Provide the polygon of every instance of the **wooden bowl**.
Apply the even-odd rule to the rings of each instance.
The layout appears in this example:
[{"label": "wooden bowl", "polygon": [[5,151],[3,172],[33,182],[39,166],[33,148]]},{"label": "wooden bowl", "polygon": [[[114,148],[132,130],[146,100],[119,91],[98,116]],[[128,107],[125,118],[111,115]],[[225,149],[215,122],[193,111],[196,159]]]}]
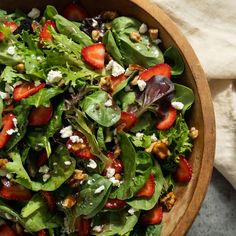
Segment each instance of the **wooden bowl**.
[{"label": "wooden bowl", "polygon": [[[93,16],[103,10],[116,10],[122,15],[132,16],[147,24],[150,27],[158,28],[160,33],[160,38],[162,39],[164,48],[171,46],[177,47],[181,53],[184,59],[186,68],[184,74],[181,78],[181,82],[194,90],[196,100],[189,116],[189,122],[190,126],[195,126],[199,131],[199,137],[195,142],[193,151],[190,158],[190,161],[193,167],[193,178],[187,185],[177,186],[176,193],[178,201],[172,210],[168,213],[164,213],[164,225],[162,235],[167,235],[180,236],[185,234],[191,225],[200,208],[202,202],[206,193],[212,171],[214,157],[215,143],[215,128],[213,108],[208,84],[200,64],[193,50],[185,38],[180,32],[177,27],[169,17],[159,8],[156,5],[149,3],[145,0],[82,0],[81,3]],[[64,0],[59,1],[53,0],[26,0],[22,1],[10,0],[0,0],[0,9],[12,10],[19,8],[28,11],[33,7],[43,9],[46,4],[50,4],[56,6],[58,10],[63,9],[68,1]]]}]

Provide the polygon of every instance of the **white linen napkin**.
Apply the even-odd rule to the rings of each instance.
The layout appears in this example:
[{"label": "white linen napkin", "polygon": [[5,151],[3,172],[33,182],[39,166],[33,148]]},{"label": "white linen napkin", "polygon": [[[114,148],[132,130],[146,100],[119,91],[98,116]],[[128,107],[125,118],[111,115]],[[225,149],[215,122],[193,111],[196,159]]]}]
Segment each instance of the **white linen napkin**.
[{"label": "white linen napkin", "polygon": [[207,76],[211,90],[215,112],[216,122],[216,143],[215,166],[228,180],[236,190],[236,1],[234,0],[172,0],[151,0],[164,10],[174,21],[179,27],[190,43],[199,59]]}]

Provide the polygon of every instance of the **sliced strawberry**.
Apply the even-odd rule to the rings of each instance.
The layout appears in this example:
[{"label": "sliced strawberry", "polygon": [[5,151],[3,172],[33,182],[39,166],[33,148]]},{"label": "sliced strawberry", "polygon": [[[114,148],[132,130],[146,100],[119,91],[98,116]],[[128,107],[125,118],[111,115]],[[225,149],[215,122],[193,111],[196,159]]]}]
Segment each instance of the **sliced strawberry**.
[{"label": "sliced strawberry", "polygon": [[114,199],[108,199],[108,200],[105,205],[104,207],[107,209],[120,209],[125,207],[126,203],[124,200]]},{"label": "sliced strawberry", "polygon": [[155,178],[153,174],[151,174],[147,180],[147,181],[144,186],[140,189],[136,196],[139,197],[149,197],[153,196],[153,195],[155,191]]},{"label": "sliced strawberry", "polygon": [[157,75],[161,75],[166,77],[169,78],[171,77],[171,67],[167,64],[158,64],[154,66],[145,70],[140,74],[139,79],[146,81],[153,77],[153,76]]},{"label": "sliced strawberry", "polygon": [[56,207],[56,202],[54,197],[52,193],[47,191],[42,191],[41,194],[44,199],[47,203],[48,207],[50,211],[54,211]]},{"label": "sliced strawberry", "polygon": [[88,15],[85,9],[78,5],[79,4],[73,3],[69,3],[65,8],[63,12],[63,16],[69,20],[74,21],[81,21],[86,18],[88,17]]},{"label": "sliced strawberry", "polygon": [[81,52],[83,58],[86,63],[95,69],[100,69],[104,68],[105,54],[105,48],[104,44],[100,43],[95,43],[97,44],[94,44],[84,47]]},{"label": "sliced strawberry", "polygon": [[132,113],[126,112],[121,112],[121,117],[119,121],[117,122],[116,127],[118,132],[123,131],[128,131],[132,128],[133,128],[136,123],[138,119],[136,115]]},{"label": "sliced strawberry", "polygon": [[13,96],[14,100],[18,101],[24,98],[26,98],[36,93],[40,90],[45,87],[46,84],[44,83],[42,83],[36,86],[34,83],[27,82],[23,82],[23,83],[15,87],[13,92]]},{"label": "sliced strawberry", "polygon": [[43,26],[40,32],[40,37],[39,35],[40,41],[49,41],[49,42],[53,40],[53,38],[52,34],[50,30],[50,27],[52,27],[56,29],[56,24],[55,22],[51,20],[47,20]]},{"label": "sliced strawberry", "polygon": [[51,104],[49,105],[51,106],[47,107],[44,106],[34,107],[31,111],[28,119],[30,127],[31,126],[37,126],[44,125],[48,124],[52,116],[53,112],[53,108]]},{"label": "sliced strawberry", "polygon": [[3,185],[0,190],[0,197],[8,200],[12,200],[25,201],[30,200],[32,196],[29,190],[24,187],[20,185],[15,183],[11,183],[9,186]]},{"label": "sliced strawberry", "polygon": [[171,106],[170,106],[168,110],[164,115],[164,116],[162,120],[156,124],[156,128],[160,130],[166,130],[170,128],[174,123],[176,121],[177,115],[177,110]]},{"label": "sliced strawberry", "polygon": [[115,174],[119,173],[117,174],[119,174],[123,171],[124,167],[123,162],[119,159],[115,158],[114,154],[113,152],[109,152],[107,156],[111,161],[108,165],[107,164],[104,170],[103,175],[107,175],[107,169],[111,168],[114,169],[115,169]]},{"label": "sliced strawberry", "polygon": [[48,158],[46,150],[42,150],[44,151],[41,151],[38,158],[36,162],[37,167],[39,168],[44,165],[48,162]]},{"label": "sliced strawberry", "polygon": [[74,155],[83,159],[93,159],[96,157],[91,153],[91,149],[87,140],[85,136],[81,133],[77,131],[73,133],[73,136],[77,136],[79,139],[79,141],[77,142],[73,142],[73,140],[71,139],[68,140],[66,144],[67,148],[69,151],[69,152],[74,154]]},{"label": "sliced strawberry", "polygon": [[115,77],[113,76],[112,75],[110,81],[111,85],[111,89],[113,93],[120,84],[122,82],[128,78],[123,74],[120,75]]},{"label": "sliced strawberry", "polygon": [[77,233],[78,236],[88,236],[89,234],[91,222],[91,219],[86,219],[81,216],[77,218],[75,224],[75,226]]},{"label": "sliced strawberry", "polygon": [[192,168],[188,161],[182,156],[179,159],[179,164],[177,168],[176,172],[174,176],[175,180],[179,182],[189,182],[191,180],[192,174]]},{"label": "sliced strawberry", "polygon": [[37,236],[47,236],[47,234],[45,230],[40,230],[37,234]]},{"label": "sliced strawberry", "polygon": [[5,114],[2,119],[2,129],[0,133],[0,149],[2,149],[7,143],[11,136],[7,133],[7,131],[12,129],[14,128],[14,124],[13,119],[16,117],[13,114],[9,113],[7,114]]},{"label": "sliced strawberry", "polygon": [[17,235],[7,224],[4,224],[0,225],[0,236],[17,236]]},{"label": "sliced strawberry", "polygon": [[4,23],[4,26],[10,28],[11,32],[13,32],[18,28],[17,24],[13,21],[8,21]]},{"label": "sliced strawberry", "polygon": [[151,225],[160,224],[162,220],[163,216],[163,212],[162,207],[160,207],[157,203],[154,208],[148,211],[146,211],[141,215],[140,220],[141,224],[144,225]]}]

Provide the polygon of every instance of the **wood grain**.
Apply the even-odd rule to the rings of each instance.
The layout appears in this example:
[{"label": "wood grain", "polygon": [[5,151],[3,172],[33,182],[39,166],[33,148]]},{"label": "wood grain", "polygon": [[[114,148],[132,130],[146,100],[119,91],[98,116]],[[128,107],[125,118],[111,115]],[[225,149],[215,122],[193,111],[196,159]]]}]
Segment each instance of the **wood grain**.
[{"label": "wood grain", "polygon": [[[184,59],[186,67],[184,75],[181,77],[182,83],[192,88],[194,92],[196,100],[191,112],[188,116],[189,124],[196,127],[199,131],[199,137],[195,142],[193,151],[190,157],[190,161],[193,167],[193,178],[187,185],[177,186],[176,193],[178,199],[177,203],[172,210],[164,215],[164,228],[162,234],[164,236],[170,235],[177,236],[185,235],[192,223],[198,212],[207,190],[212,171],[214,158],[215,144],[215,127],[213,107],[210,92],[207,81],[201,66],[193,50],[185,38],[178,29],[174,22],[159,8],[145,0],[85,0],[81,0],[81,4],[88,9],[92,16],[103,10],[116,10],[122,15],[126,15],[135,17],[144,22],[150,27],[159,28],[160,36],[163,42],[163,49],[173,45],[178,48]],[[40,1],[28,0],[23,1],[7,0],[0,0],[0,8],[11,10],[18,8],[24,9],[28,11],[33,7],[37,7],[43,9],[46,4],[51,4],[55,6],[60,10],[64,7],[67,1],[45,0]]]}]

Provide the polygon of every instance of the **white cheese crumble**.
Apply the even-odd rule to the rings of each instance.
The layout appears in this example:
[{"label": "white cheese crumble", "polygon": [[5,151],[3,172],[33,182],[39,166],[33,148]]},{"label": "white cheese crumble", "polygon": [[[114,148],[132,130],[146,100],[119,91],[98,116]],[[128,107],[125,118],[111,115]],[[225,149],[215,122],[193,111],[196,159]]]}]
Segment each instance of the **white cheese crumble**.
[{"label": "white cheese crumble", "polygon": [[151,141],[154,142],[158,141],[157,140],[157,138],[155,134],[153,133],[151,137]]},{"label": "white cheese crumble", "polygon": [[138,140],[142,140],[144,136],[144,133],[142,133],[138,132],[137,134],[136,132],[136,137]]},{"label": "white cheese crumble", "polygon": [[148,30],[148,29],[147,25],[143,23],[140,27],[139,30],[140,35],[141,34],[145,34]]},{"label": "white cheese crumble", "polygon": [[130,208],[128,211],[128,213],[131,215],[135,215],[133,214],[137,211],[133,208]]},{"label": "white cheese crumble", "polygon": [[22,81],[17,81],[17,82],[13,84],[13,88],[17,87],[17,86],[22,84]]},{"label": "white cheese crumble", "polygon": [[40,173],[44,173],[45,174],[49,172],[49,167],[46,165],[44,165],[40,167],[38,172]]},{"label": "white cheese crumble", "polygon": [[125,69],[119,64],[115,61],[113,60],[112,60],[107,64],[106,69],[107,70],[111,70],[111,72],[112,76],[116,77],[124,73],[125,73]]},{"label": "white cheese crumble", "polygon": [[70,141],[71,139],[72,143],[83,143],[84,142],[83,139],[76,135],[72,135],[71,137],[70,135]]},{"label": "white cheese crumble", "polygon": [[43,177],[43,182],[45,182],[51,177],[50,174],[44,174]]},{"label": "white cheese crumble", "polygon": [[72,126],[66,126],[68,127],[64,127],[64,128],[60,130],[60,133],[62,138],[66,138],[71,137],[73,133],[72,128]]},{"label": "white cheese crumble", "polygon": [[111,181],[113,186],[120,187],[121,181],[120,181],[116,179],[114,178],[116,177],[112,177],[108,179],[110,180],[108,181]]},{"label": "white cheese crumble", "polygon": [[106,175],[109,179],[110,178],[113,177],[115,173],[115,169],[113,168],[107,168]]},{"label": "white cheese crumble", "polygon": [[9,46],[7,50],[7,54],[11,55],[12,57],[16,52],[16,47],[14,46]]},{"label": "white cheese crumble", "polygon": [[65,161],[64,164],[68,166],[71,165],[71,161]]},{"label": "white cheese crumble", "polygon": [[10,97],[8,93],[2,92],[0,90],[0,98],[4,100],[5,99],[9,98]]},{"label": "white cheese crumble", "polygon": [[109,99],[103,104],[107,107],[111,107],[112,105],[112,99]]},{"label": "white cheese crumble", "polygon": [[87,167],[94,169],[98,168],[97,167],[97,164],[94,160],[90,159],[88,164]]},{"label": "white cheese crumble", "polygon": [[171,102],[172,107],[173,107],[177,110],[182,110],[184,108],[184,104],[181,102],[173,101],[175,102]]},{"label": "white cheese crumble", "polygon": [[54,162],[53,165],[54,166],[58,165],[58,163],[56,162]]},{"label": "white cheese crumble", "polygon": [[100,193],[105,190],[105,186],[103,185],[102,185],[96,189],[94,193],[96,194]]},{"label": "white cheese crumble", "polygon": [[99,226],[94,226],[92,229],[93,231],[97,233],[101,233],[103,230],[103,226],[101,225],[97,225]]},{"label": "white cheese crumble", "polygon": [[60,81],[63,77],[61,71],[58,71],[50,70],[47,76],[46,83],[48,84],[52,84]]},{"label": "white cheese crumble", "polygon": [[137,83],[138,86],[140,91],[143,91],[144,90],[146,86],[146,82],[143,80],[138,80]]},{"label": "white cheese crumble", "polygon": [[32,10],[28,13],[28,17],[33,18],[31,19],[35,19],[39,17],[40,15],[40,10],[36,8],[32,8]]},{"label": "white cheese crumble", "polygon": [[13,135],[11,134],[18,132],[14,129],[10,129],[5,132],[9,135]]},{"label": "white cheese crumble", "polygon": [[94,27],[98,26],[98,24],[97,20],[93,19],[92,20],[92,27],[96,28]]},{"label": "white cheese crumble", "polygon": [[13,176],[11,173],[7,173],[6,176],[7,179],[11,179]]}]

